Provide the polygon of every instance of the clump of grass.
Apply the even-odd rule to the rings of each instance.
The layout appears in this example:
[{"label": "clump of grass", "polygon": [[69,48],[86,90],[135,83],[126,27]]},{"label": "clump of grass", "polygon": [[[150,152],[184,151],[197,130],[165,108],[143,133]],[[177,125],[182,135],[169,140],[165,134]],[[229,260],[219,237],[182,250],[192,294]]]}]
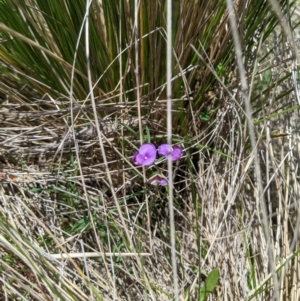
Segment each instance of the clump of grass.
[{"label": "clump of grass", "polygon": [[[152,173],[167,174],[167,163],[161,160],[146,169],[132,165],[131,158],[142,142],[165,143],[167,139],[167,25],[169,16],[165,2],[92,1],[88,3],[68,1],[0,1],[0,133],[1,193],[0,222],[2,298],[21,300],[169,300],[272,300],[296,300],[298,250],[297,231],[299,222],[298,205],[299,194],[298,163],[298,79],[295,42],[298,31],[296,1],[289,4],[282,0],[278,11],[272,1],[233,2],[236,25],[228,20],[232,14],[224,1],[173,1],[172,28],[172,142],[184,147],[184,156],[173,165],[172,178],[173,188],[147,185],[147,177]],[[276,13],[283,14],[290,23],[289,28]],[[168,204],[171,195],[174,205],[170,215]],[[175,230],[173,249],[171,242],[172,226]],[[233,33],[238,35],[240,43],[234,44]],[[175,255],[177,270],[172,265],[172,254]],[[239,71],[238,64],[245,66],[245,73]]]}]

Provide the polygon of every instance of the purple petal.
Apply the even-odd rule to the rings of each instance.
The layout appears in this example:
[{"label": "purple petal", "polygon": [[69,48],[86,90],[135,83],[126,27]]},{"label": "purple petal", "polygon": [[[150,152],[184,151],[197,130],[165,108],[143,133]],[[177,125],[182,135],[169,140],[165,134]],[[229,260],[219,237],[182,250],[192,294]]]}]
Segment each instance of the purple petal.
[{"label": "purple petal", "polygon": [[134,154],[132,158],[133,163],[137,165],[138,164],[137,159],[138,152]]},{"label": "purple petal", "polygon": [[145,159],[145,157],[139,153],[137,153],[134,158],[134,163],[138,165],[144,165]]},{"label": "purple petal", "polygon": [[179,146],[175,146],[173,149],[172,156],[172,161],[175,161],[179,159],[182,155],[182,150]]},{"label": "purple petal", "polygon": [[158,150],[158,154],[161,155],[165,156],[168,159],[169,156],[171,156],[171,160],[174,161],[178,160],[181,156],[182,155],[182,151],[181,147],[177,146],[172,147],[167,144],[163,144],[159,146]]},{"label": "purple petal", "polygon": [[139,151],[140,154],[150,154],[154,156],[155,155],[156,157],[156,147],[151,143],[144,143],[144,144],[140,146]]},{"label": "purple petal", "polygon": [[158,184],[161,186],[167,186],[168,185],[168,181],[167,178],[161,177],[158,178],[160,179],[157,179]]},{"label": "purple petal", "polygon": [[167,144],[161,144],[158,148],[158,154],[161,155],[162,155],[167,157],[170,153],[172,153],[173,148]]},{"label": "purple petal", "polygon": [[135,154],[134,153],[133,160],[134,164],[146,166],[150,165],[155,161],[156,157],[156,150],[155,146],[151,143],[145,143],[139,148],[139,152]]},{"label": "purple petal", "polygon": [[154,177],[150,178],[147,182],[152,185],[156,186],[157,185],[164,186],[168,185],[168,181],[167,178],[164,177],[160,175],[155,175]]}]

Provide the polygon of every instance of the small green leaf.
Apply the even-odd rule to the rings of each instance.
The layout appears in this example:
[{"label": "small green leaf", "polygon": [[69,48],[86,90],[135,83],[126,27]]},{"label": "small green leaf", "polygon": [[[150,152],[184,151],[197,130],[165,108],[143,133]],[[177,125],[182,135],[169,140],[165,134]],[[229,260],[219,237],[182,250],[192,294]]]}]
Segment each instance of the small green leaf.
[{"label": "small green leaf", "polygon": [[133,134],[138,141],[139,137],[138,133],[129,126],[128,125],[124,123],[119,123],[125,128]]},{"label": "small green leaf", "polygon": [[151,138],[150,131],[147,125],[146,127],[146,137],[147,139],[146,140],[149,144],[151,142]]},{"label": "small green leaf", "polygon": [[204,301],[208,296],[215,288],[218,282],[219,278],[219,270],[217,269],[213,269],[208,275],[205,281],[204,288],[203,286],[200,290],[200,301]]},{"label": "small green leaf", "polygon": [[201,112],[199,115],[200,120],[205,121],[209,121],[211,119],[211,115],[216,111],[213,109],[212,109],[208,111]]}]

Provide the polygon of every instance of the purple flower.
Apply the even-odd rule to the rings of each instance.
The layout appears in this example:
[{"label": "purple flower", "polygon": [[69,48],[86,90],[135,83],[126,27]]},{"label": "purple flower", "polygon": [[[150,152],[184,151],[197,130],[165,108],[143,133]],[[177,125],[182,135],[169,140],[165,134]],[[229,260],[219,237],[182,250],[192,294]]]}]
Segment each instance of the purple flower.
[{"label": "purple flower", "polygon": [[155,160],[156,158],[156,147],[151,143],[146,143],[142,145],[141,145],[138,152],[134,154],[132,159],[134,164],[138,165],[147,166],[151,165]]},{"label": "purple flower", "polygon": [[158,147],[158,154],[161,155],[165,156],[168,159],[169,156],[171,156],[171,160],[174,161],[178,160],[182,155],[182,149],[178,146],[176,146],[172,147],[171,145],[167,144],[163,144]]},{"label": "purple flower", "polygon": [[157,174],[156,175],[149,179],[147,182],[152,185],[167,186],[168,184],[168,179],[161,175]]}]

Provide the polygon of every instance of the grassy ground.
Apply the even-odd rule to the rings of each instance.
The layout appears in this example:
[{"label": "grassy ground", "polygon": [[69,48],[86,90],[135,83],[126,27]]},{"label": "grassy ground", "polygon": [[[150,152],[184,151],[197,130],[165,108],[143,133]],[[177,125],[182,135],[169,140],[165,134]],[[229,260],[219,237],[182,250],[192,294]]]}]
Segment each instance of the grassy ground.
[{"label": "grassy ground", "polygon": [[[36,0],[30,1],[0,0],[0,230],[0,300],[240,300],[299,300],[299,253],[298,230],[300,225],[299,204],[299,95],[298,86],[299,10],[296,2],[254,1],[173,1],[172,11],[164,1],[76,1]],[[157,159],[151,167],[134,166],[131,158],[143,142],[152,142],[157,146],[168,141],[183,148],[183,156],[170,167],[166,160]],[[169,186],[152,186],[147,180],[156,172],[168,178]]]}]

